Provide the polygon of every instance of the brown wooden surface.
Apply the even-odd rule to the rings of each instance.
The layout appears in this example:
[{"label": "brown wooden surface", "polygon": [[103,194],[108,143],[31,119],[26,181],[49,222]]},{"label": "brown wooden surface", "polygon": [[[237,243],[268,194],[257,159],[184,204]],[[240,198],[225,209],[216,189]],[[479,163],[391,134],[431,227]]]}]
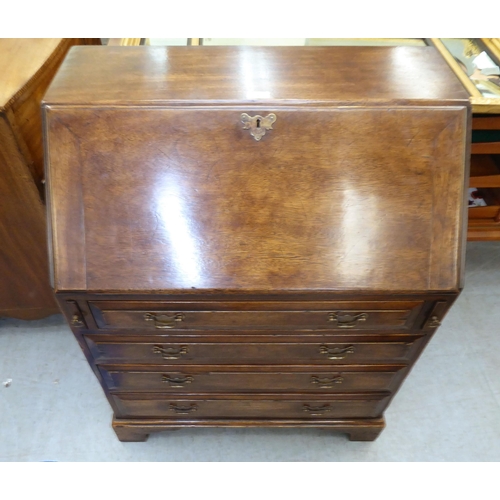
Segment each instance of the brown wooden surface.
[{"label": "brown wooden surface", "polygon": [[[258,427],[262,425],[261,420],[233,419],[192,419],[176,420],[146,419],[121,419],[113,418],[113,427],[120,441],[127,442],[145,442],[151,432],[175,431],[183,428],[206,427],[228,427],[233,428]],[[374,441],[385,427],[385,421],[383,417],[373,419],[319,419],[315,420],[297,419],[268,419],[265,424],[270,427],[285,428],[294,427],[309,428],[314,427],[348,434],[351,441]]]},{"label": "brown wooden surface", "polygon": [[[74,49],[47,95],[45,107],[52,255],[58,300],[115,413],[114,429],[121,440],[144,440],[151,431],[200,426],[312,426],[344,430],[357,440],[375,439],[383,427],[382,414],[458,294],[462,285],[466,188],[468,180],[469,101],[459,82],[433,48],[166,48],[132,47]],[[258,142],[242,127],[241,114],[277,115],[273,127]],[[347,388],[326,387],[315,393],[310,377],[341,372]],[[180,394],[158,377],[193,377]]]},{"label": "brown wooden surface", "polygon": [[491,206],[477,207],[473,207],[469,209],[469,222],[472,222],[473,220],[494,218],[498,213],[500,209],[500,205],[493,205]]},{"label": "brown wooden surface", "polygon": [[45,208],[43,204],[43,182],[44,176],[40,103],[43,95],[69,47],[77,43],[94,43],[90,39],[0,39],[0,277],[0,315],[25,319],[41,318],[59,311],[50,287],[47,249]]},{"label": "brown wooden surface", "polygon": [[[209,290],[306,290],[311,289],[350,290],[457,290],[459,282],[457,263],[461,256],[458,236],[461,232],[464,169],[464,147],[465,108],[411,108],[331,109],[314,112],[267,109],[276,113],[279,120],[259,143],[240,124],[241,110],[256,114],[257,109],[214,110],[113,108],[69,108],[53,106],[47,110],[55,263],[56,290],[136,291]],[[390,148],[379,149],[386,137],[391,137]]]},{"label": "brown wooden surface", "polygon": [[43,196],[42,181],[44,177],[42,131],[40,104],[43,96],[47,88],[70,47],[75,45],[98,44],[98,39],[64,39],[58,38],[36,39],[0,39],[0,110],[7,114],[17,141],[18,147],[22,150],[37,186]]},{"label": "brown wooden surface", "polygon": [[[468,232],[468,241],[496,241],[500,240],[500,221],[495,221],[492,217],[491,219],[471,220],[469,221]],[[499,208],[499,214],[500,212],[500,206]]]},{"label": "brown wooden surface", "polygon": [[47,252],[45,210],[28,167],[23,156],[17,147],[15,137],[5,116],[0,114],[0,273],[0,316],[15,317],[25,319],[39,318],[59,312],[49,283],[48,256]]},{"label": "brown wooden surface", "polygon": [[[246,302],[239,301],[225,302],[208,301],[199,303],[175,301],[164,302],[116,301],[89,302],[99,329],[170,330],[219,330],[250,329],[327,330],[407,330],[413,327],[423,304],[423,301],[407,302],[368,302],[364,301],[354,302],[343,301],[311,302],[288,301]],[[177,316],[181,316],[178,321],[168,321]]]},{"label": "brown wooden surface", "polygon": [[[500,188],[500,164],[498,158],[500,154],[500,142],[491,142],[489,143],[473,143],[471,149],[472,150],[469,187],[484,188],[483,192],[488,200],[489,206],[483,207],[473,207],[468,210],[468,218],[469,222],[467,236],[468,241],[500,241],[500,201],[493,188]],[[489,116],[477,115],[472,118],[472,126],[474,130],[500,130],[500,115]]]},{"label": "brown wooden surface", "polygon": [[500,154],[500,142],[486,142],[484,143],[473,143],[471,146],[471,154]]},{"label": "brown wooden surface", "polygon": [[500,130],[500,115],[492,116],[485,116],[475,115],[472,119],[472,126],[473,130]]},{"label": "brown wooden surface", "polygon": [[223,395],[180,397],[167,395],[160,393],[146,394],[128,393],[111,396],[119,409],[117,418],[136,417],[187,418],[183,415],[205,418],[310,418],[326,417],[333,418],[374,418],[380,416],[387,403],[388,393],[369,392],[369,393],[294,396],[279,394],[254,396],[250,399],[244,395]]},{"label": "brown wooden surface", "polygon": [[80,47],[71,51],[64,67],[54,81],[45,97],[47,104],[128,104],[149,102],[153,104],[178,102],[219,103],[230,102],[247,103],[302,102],[359,102],[377,104],[382,101],[414,100],[464,103],[468,95],[434,47],[160,47],[144,46],[140,47]]},{"label": "brown wooden surface", "polygon": [[394,339],[388,343],[375,338],[364,342],[359,340],[351,341],[327,337],[315,342],[308,339],[296,338],[289,342],[253,342],[249,339],[244,343],[224,342],[224,339],[219,339],[215,342],[204,341],[203,339],[181,339],[177,340],[163,339],[156,340],[147,338],[133,341],[115,336],[109,340],[89,334],[86,339],[95,359],[101,363],[143,363],[158,364],[167,363],[172,365],[193,364],[222,364],[229,365],[252,364],[307,364],[326,365],[342,364],[346,362],[378,364],[399,363],[409,360],[418,346],[418,340],[412,338]]},{"label": "brown wooden surface", "polygon": [[175,394],[192,393],[240,393],[244,392],[257,393],[294,392],[301,393],[385,391],[394,389],[396,378],[401,367],[381,370],[375,370],[371,367],[365,371],[361,369],[356,370],[351,366],[334,368],[321,366],[290,366],[278,368],[272,366],[236,368],[203,366],[149,367],[138,367],[136,372],[130,367],[126,372],[122,369],[99,367],[109,390],[114,391],[145,392],[158,392]]},{"label": "brown wooden surface", "polygon": [[498,165],[491,155],[471,155],[471,165],[469,182],[469,186],[479,188],[500,187],[500,162]]}]

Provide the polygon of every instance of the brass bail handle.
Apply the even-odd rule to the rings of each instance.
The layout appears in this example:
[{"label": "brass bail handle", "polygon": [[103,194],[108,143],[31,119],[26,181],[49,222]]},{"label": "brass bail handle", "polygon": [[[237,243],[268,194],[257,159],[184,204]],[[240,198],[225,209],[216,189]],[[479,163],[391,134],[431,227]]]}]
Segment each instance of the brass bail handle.
[{"label": "brass bail handle", "polygon": [[178,323],[184,322],[185,317],[183,313],[165,314],[147,313],[143,315],[146,322],[153,322],[156,329],[171,329],[176,327]]},{"label": "brass bail handle", "polygon": [[368,314],[366,313],[353,314],[337,312],[331,312],[328,316],[328,322],[333,322],[336,327],[341,328],[355,328],[359,323],[364,322],[368,319]]},{"label": "brass bail handle", "polygon": [[260,115],[251,116],[245,113],[241,113],[241,121],[243,124],[243,130],[250,130],[250,134],[253,136],[256,141],[260,141],[265,134],[267,130],[272,130],[272,126],[276,121],[277,117],[273,112],[264,117]]}]

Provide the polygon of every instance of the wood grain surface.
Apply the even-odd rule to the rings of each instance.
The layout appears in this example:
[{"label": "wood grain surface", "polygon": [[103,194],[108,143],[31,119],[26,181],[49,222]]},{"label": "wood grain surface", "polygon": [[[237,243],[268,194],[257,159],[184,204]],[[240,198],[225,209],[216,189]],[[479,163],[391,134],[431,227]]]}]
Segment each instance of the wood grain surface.
[{"label": "wood grain surface", "polygon": [[[239,290],[457,290],[459,283],[465,168],[465,108],[376,107],[370,108],[305,110],[244,108],[218,110],[208,106],[204,109],[124,108],[48,108],[48,146],[50,153],[50,186],[54,202],[52,209],[57,290],[157,291],[234,289]],[[252,114],[274,112],[278,120],[259,143],[240,124],[241,111]]]},{"label": "wood grain surface", "polygon": [[468,100],[468,94],[434,47],[208,47],[200,46],[178,47],[104,47],[79,47],[71,50],[64,66],[57,76],[45,97],[47,104],[118,104],[177,102],[215,103],[219,102],[258,103],[281,101],[292,103],[329,102],[361,103],[410,100],[451,102],[456,101],[460,104]]}]

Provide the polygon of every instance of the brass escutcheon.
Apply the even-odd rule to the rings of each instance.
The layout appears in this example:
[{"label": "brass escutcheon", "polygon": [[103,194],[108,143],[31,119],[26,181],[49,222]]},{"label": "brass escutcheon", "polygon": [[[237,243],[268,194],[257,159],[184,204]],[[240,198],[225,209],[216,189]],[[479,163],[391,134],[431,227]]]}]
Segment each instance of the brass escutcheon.
[{"label": "brass escutcheon", "polygon": [[251,116],[245,113],[241,113],[241,122],[244,124],[243,129],[246,130],[250,129],[250,133],[256,141],[260,141],[265,134],[267,130],[271,130],[273,128],[272,126],[276,121],[277,117],[274,113],[270,113],[265,118],[259,115]]}]

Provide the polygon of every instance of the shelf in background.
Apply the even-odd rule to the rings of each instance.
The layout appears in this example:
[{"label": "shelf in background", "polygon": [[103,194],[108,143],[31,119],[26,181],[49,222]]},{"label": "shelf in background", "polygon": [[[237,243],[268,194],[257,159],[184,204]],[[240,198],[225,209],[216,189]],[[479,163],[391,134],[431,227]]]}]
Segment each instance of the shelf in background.
[{"label": "shelf in background", "polygon": [[471,164],[469,186],[479,188],[500,188],[500,158],[495,156],[484,154],[473,154],[471,157]]}]

